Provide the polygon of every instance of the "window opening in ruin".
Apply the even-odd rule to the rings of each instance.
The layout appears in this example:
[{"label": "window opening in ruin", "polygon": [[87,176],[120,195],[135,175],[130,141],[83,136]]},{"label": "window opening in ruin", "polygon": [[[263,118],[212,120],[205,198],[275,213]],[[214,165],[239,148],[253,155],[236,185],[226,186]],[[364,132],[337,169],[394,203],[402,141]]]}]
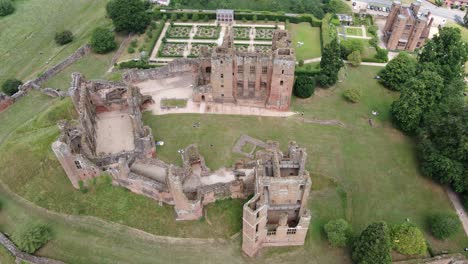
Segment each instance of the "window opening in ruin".
[{"label": "window opening in ruin", "polygon": [[224,85],[221,85],[221,88],[224,88]]},{"label": "window opening in ruin", "polygon": [[301,191],[304,190],[304,185],[300,185],[300,189]]},{"label": "window opening in ruin", "polygon": [[282,74],[284,74],[284,70],[282,70]]},{"label": "window opening in ruin", "polygon": [[80,161],[76,160],[75,161],[74,160],[75,164],[78,169],[82,169],[82,167]]},{"label": "window opening in ruin", "polygon": [[261,217],[260,216],[260,212],[257,212],[257,218]]},{"label": "window opening in ruin", "polygon": [[224,78],[224,74],[221,74],[220,77],[223,78]]},{"label": "window opening in ruin", "polygon": [[207,73],[211,73],[211,67],[206,67],[205,72]]},{"label": "window opening in ruin", "polygon": [[250,66],[250,73],[255,73],[255,66]]},{"label": "window opening in ruin", "polygon": [[301,200],[297,200],[297,204],[301,204]]},{"label": "window opening in ruin", "polygon": [[292,235],[296,234],[297,229],[295,228],[288,228],[287,233],[287,235]]},{"label": "window opening in ruin", "polygon": [[220,64],[223,64],[223,61],[221,59]]},{"label": "window opening in ruin", "polygon": [[222,97],[224,97],[224,94],[221,94]]},{"label": "window opening in ruin", "polygon": [[202,95],[201,98],[202,101],[205,101],[205,95]]},{"label": "window opening in ruin", "polygon": [[257,223],[256,228],[256,232],[258,232],[259,226]]},{"label": "window opening in ruin", "polygon": [[243,73],[243,66],[238,66],[237,69],[238,73]]},{"label": "window opening in ruin", "polygon": [[262,69],[262,73],[265,74],[267,73],[268,67],[267,66],[263,66]]},{"label": "window opening in ruin", "polygon": [[282,86],[284,82],[283,81],[282,79],[280,82],[281,87]]}]

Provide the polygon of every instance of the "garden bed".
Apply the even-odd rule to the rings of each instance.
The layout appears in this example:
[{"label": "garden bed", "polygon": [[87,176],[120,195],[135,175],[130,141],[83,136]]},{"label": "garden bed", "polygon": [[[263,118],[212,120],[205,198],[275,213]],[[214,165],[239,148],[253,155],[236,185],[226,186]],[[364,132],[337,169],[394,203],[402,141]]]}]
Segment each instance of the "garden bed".
[{"label": "garden bed", "polygon": [[198,26],[197,29],[197,31],[194,37],[194,39],[218,39],[220,34],[221,28],[222,27],[210,26]]},{"label": "garden bed", "polygon": [[159,57],[183,57],[185,49],[186,49],[187,45],[186,43],[173,43],[167,42],[162,44],[158,54]]},{"label": "garden bed", "polygon": [[249,45],[247,44],[235,44],[235,47],[237,51],[242,52],[247,52],[249,47]]},{"label": "garden bed", "polygon": [[271,40],[273,37],[273,32],[277,29],[273,28],[267,28],[257,27],[256,29],[255,40]]},{"label": "garden bed", "polygon": [[250,34],[251,28],[249,27],[235,27],[233,28],[234,32],[234,39],[237,40],[250,40]]},{"label": "garden bed", "polygon": [[163,98],[165,99],[161,99],[161,108],[165,109],[178,108],[185,108],[187,105],[187,99],[183,99],[167,98]]},{"label": "garden bed", "polygon": [[191,51],[189,56],[192,57],[198,57],[200,55],[202,47],[208,47],[206,48],[210,49],[212,48],[214,44],[204,43],[192,43],[192,46]]},{"label": "garden bed", "polygon": [[184,39],[188,39],[190,37],[190,33],[192,29],[192,26],[182,26],[176,25],[178,26],[170,26],[168,29],[165,37],[168,38]]}]

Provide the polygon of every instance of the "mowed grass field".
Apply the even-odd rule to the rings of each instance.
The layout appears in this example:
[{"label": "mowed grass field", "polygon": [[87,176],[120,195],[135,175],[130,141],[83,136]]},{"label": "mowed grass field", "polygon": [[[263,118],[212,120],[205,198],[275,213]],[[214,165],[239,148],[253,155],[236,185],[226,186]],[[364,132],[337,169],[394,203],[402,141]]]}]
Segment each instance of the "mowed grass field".
[{"label": "mowed grass field", "polygon": [[[309,23],[301,23],[297,24],[289,23],[287,30],[289,30],[292,36],[292,44],[295,49],[296,53],[296,60],[302,60],[316,58],[321,56],[320,28],[316,27],[311,27]],[[304,44],[299,47],[297,42],[303,42]]]},{"label": "mowed grass field", "polygon": [[[157,150],[158,157],[168,162],[181,163],[177,150],[193,143],[197,143],[211,170],[230,165],[239,157],[231,153],[232,145],[244,133],[263,140],[278,140],[284,150],[291,139],[307,148],[309,156],[307,167],[311,174],[313,183],[309,204],[313,217],[305,247],[267,249],[258,259],[252,261],[242,258],[239,239],[225,240],[241,230],[242,200],[223,200],[207,207],[208,219],[189,222],[176,222],[173,207],[159,206],[157,202],[117,187],[113,187],[100,180],[85,194],[73,189],[49,146],[58,136],[57,121],[64,118],[69,119],[75,116],[70,100],[49,99],[33,92],[7,111],[0,114],[0,119],[10,120],[11,131],[1,130],[0,134],[5,140],[0,145],[0,180],[8,189],[34,204],[27,203],[9,192],[1,192],[0,199],[5,200],[6,206],[0,212],[0,231],[11,233],[19,222],[29,219],[40,219],[53,225],[57,237],[38,253],[72,263],[128,263],[130,255],[141,263],[151,263],[155,257],[169,262],[182,261],[189,263],[217,263],[221,260],[231,263],[350,263],[349,254],[344,250],[331,248],[324,237],[322,229],[326,221],[339,217],[347,218],[357,234],[372,221],[384,220],[390,223],[400,223],[408,219],[422,228],[434,252],[461,252],[468,241],[463,233],[445,242],[437,241],[429,234],[426,219],[431,212],[452,211],[450,202],[440,186],[421,176],[417,167],[413,142],[391,126],[388,111],[391,103],[398,95],[383,88],[373,78],[380,68],[361,67],[348,69],[343,81],[335,88],[317,91],[312,99],[293,101],[293,110],[303,112],[306,119],[335,119],[344,123],[345,127],[305,124],[300,117],[280,118],[209,115],[176,115],[154,116],[149,113],[144,113],[144,121],[152,127],[156,140],[164,140],[166,144]],[[175,244],[152,240],[145,234],[134,231],[124,226],[132,227],[157,235],[224,239],[212,244],[195,246],[186,241]],[[360,104],[347,104],[342,97],[344,89],[360,88],[364,95]],[[50,105],[42,111],[29,101],[31,96],[37,96],[37,100]],[[374,128],[368,124],[372,109],[380,113],[374,120]],[[65,216],[45,211],[37,206],[73,216]],[[200,122],[200,128],[192,128],[193,122]]]},{"label": "mowed grass field", "polygon": [[[105,8],[106,0],[20,0],[14,2],[16,9],[14,14],[0,18],[0,83],[9,78],[17,78],[25,81],[33,78],[50,67],[58,63],[88,41],[91,32],[95,27],[109,23],[105,18]],[[73,42],[64,46],[58,46],[54,40],[55,33],[63,30],[71,30],[76,38]]]}]

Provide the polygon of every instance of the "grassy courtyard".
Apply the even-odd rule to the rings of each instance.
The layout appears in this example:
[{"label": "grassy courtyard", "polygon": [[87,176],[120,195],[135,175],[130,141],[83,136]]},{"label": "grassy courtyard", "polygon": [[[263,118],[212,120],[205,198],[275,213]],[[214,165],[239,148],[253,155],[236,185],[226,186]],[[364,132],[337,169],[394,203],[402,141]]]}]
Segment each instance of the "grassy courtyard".
[{"label": "grassy courtyard", "polygon": [[[297,60],[303,60],[315,58],[321,56],[321,45],[320,28],[316,27],[311,27],[309,23],[302,23],[296,24],[290,23],[287,29],[289,30],[292,36],[292,44],[296,51],[296,56]],[[298,44],[298,42],[303,42],[303,45]]]},{"label": "grassy courtyard", "polygon": [[350,27],[345,27],[345,31],[346,35],[357,36],[362,36],[363,34],[362,28]]},{"label": "grassy courtyard", "polygon": [[[35,77],[51,66],[56,64],[72,53],[79,47],[88,41],[91,31],[97,26],[108,23],[105,18],[105,0],[49,0],[47,1],[15,1],[16,10],[14,14],[0,18],[0,58],[0,83],[9,78],[18,78],[24,81]],[[58,46],[54,41],[55,32],[66,29],[72,31],[76,39],[72,43],[64,46]]]}]

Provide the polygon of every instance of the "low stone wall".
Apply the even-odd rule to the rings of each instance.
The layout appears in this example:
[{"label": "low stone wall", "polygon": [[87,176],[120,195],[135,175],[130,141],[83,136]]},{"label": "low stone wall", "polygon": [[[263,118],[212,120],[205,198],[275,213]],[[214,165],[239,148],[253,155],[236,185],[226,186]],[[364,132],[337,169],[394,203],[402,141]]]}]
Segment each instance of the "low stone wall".
[{"label": "low stone wall", "polygon": [[29,263],[38,264],[64,264],[64,262],[59,261],[43,257],[40,257],[28,254],[23,252],[16,247],[4,234],[0,232],[0,244],[3,246],[16,258],[16,262],[19,263],[22,261]]},{"label": "low stone wall", "polygon": [[122,75],[122,79],[125,83],[129,84],[133,84],[150,80],[154,80],[168,78],[172,77],[179,76],[184,73],[190,73],[194,74],[194,75],[198,73],[199,61],[195,59],[178,59],[169,63],[168,65],[160,67],[142,70],[140,69],[132,69],[128,70]]}]

